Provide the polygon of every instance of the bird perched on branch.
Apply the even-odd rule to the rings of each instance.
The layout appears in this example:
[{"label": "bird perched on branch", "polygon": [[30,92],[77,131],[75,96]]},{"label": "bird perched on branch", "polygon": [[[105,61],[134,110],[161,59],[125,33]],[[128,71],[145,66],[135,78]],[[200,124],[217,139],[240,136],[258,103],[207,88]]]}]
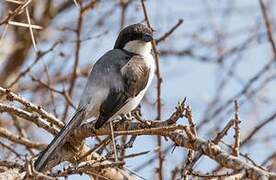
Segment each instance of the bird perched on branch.
[{"label": "bird perched on branch", "polygon": [[151,29],[141,23],[128,26],[120,32],[113,49],[104,54],[95,64],[89,76],[80,100],[79,105],[72,119],[68,123],[58,134],[47,147],[39,156],[35,162],[35,169],[38,171],[43,171],[47,165],[47,163],[55,153],[58,147],[62,147],[72,134],[76,127],[80,126],[81,122],[91,118],[96,118],[95,128],[97,129],[103,126],[106,122],[110,121],[119,115],[128,113],[136,108],[142,99],[153,78],[155,70],[155,63],[152,55],[151,54],[151,42],[153,38]]}]

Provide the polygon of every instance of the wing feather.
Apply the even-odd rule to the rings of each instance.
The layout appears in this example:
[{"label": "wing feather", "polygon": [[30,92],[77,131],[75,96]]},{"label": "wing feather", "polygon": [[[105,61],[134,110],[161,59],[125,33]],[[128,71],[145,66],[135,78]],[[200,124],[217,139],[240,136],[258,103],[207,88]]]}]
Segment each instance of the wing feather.
[{"label": "wing feather", "polygon": [[149,78],[150,69],[147,65],[144,58],[138,55],[135,55],[121,68],[119,74],[120,72],[121,80],[123,85],[121,88],[115,87],[117,88],[110,88],[110,91],[107,97],[100,107],[100,114],[95,124],[95,128],[98,129],[126,104],[129,100],[129,99],[134,97],[138,95],[146,86],[148,82]]}]

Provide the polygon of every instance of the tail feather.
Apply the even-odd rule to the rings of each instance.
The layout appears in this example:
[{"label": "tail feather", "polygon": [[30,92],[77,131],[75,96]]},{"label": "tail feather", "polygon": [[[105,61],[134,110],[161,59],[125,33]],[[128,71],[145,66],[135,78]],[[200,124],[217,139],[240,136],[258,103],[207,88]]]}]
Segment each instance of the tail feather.
[{"label": "tail feather", "polygon": [[98,129],[103,126],[103,124],[109,119],[107,119],[100,115],[97,120],[95,124],[95,129]]},{"label": "tail feather", "polygon": [[68,137],[72,134],[74,129],[81,124],[82,121],[84,117],[85,112],[84,109],[81,109],[77,111],[73,117],[66,126],[64,126],[61,130],[55,137],[52,141],[47,147],[39,156],[34,165],[36,170],[39,171],[43,171],[46,166],[48,161],[50,158],[55,152],[57,148],[63,146],[66,141],[68,141]]}]

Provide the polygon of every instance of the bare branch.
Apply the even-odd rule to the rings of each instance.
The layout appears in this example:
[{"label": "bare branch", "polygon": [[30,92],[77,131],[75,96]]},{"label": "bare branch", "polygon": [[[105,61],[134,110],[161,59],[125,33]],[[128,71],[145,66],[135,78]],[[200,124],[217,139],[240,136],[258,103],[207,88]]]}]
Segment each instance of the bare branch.
[{"label": "bare branch", "polygon": [[42,150],[42,149],[46,148],[47,145],[37,142],[34,142],[30,140],[20,136],[16,135],[15,135],[11,132],[1,127],[0,128],[0,136],[14,142],[25,146],[29,148],[33,148]]},{"label": "bare branch", "polygon": [[234,134],[235,141],[232,154],[235,156],[238,156],[239,155],[240,141],[240,129],[239,124],[241,123],[239,115],[239,105],[237,99],[235,102],[235,117],[234,122],[235,136]]},{"label": "bare branch", "polygon": [[159,43],[166,40],[183,22],[183,19],[180,19],[176,25],[175,25],[167,32],[162,36],[156,40],[156,44],[160,44]]}]

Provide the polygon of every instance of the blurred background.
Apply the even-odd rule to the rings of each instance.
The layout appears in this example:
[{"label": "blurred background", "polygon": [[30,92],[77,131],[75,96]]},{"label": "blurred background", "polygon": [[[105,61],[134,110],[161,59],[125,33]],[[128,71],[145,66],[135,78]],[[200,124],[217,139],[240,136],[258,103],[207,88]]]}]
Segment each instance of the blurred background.
[{"label": "blurred background", "polygon": [[[174,110],[178,102],[187,96],[187,102],[192,108],[199,136],[205,139],[212,139],[234,115],[234,100],[238,100],[240,105],[241,129],[241,152],[246,154],[258,164],[262,164],[271,171],[276,171],[276,121],[276,72],[275,68],[276,52],[272,47],[272,42],[269,38],[268,28],[275,40],[276,22],[276,1],[270,0],[263,0],[266,8],[262,10],[259,0],[192,0],[146,0],[148,14],[156,39],[160,38],[182,19],[183,23],[179,26],[164,40],[159,42],[157,46],[160,53],[160,66],[162,81],[161,85],[162,119],[167,119]],[[144,22],[144,16],[140,0],[107,0],[97,1],[85,0],[81,3],[82,7],[90,4],[86,11],[81,14],[79,8],[80,2],[60,0],[36,0],[29,3],[28,7],[31,23],[36,25],[33,29],[33,39],[29,28],[12,22],[28,23],[27,15],[24,11],[11,19],[9,25],[3,23],[0,27],[0,86],[11,89],[35,104],[42,106],[49,112],[64,121],[68,120],[73,114],[86,80],[87,75],[94,64],[104,53],[113,48],[116,38],[121,28],[133,23]],[[146,179],[158,179],[157,171],[159,164],[157,149],[157,138],[153,136],[141,136],[136,139],[133,149],[128,149],[126,154],[151,151],[145,155],[126,159],[126,165]],[[26,137],[45,143],[49,143],[53,137],[44,130],[18,118],[2,114],[0,121],[0,126],[7,128],[18,135],[19,131],[13,125],[18,122],[26,133]],[[162,139],[162,149],[165,157],[164,166],[164,179],[171,179],[175,168],[183,166],[187,153],[186,149],[176,147],[172,154],[172,141]],[[157,82],[155,78],[141,105],[144,119],[153,119],[157,118],[156,103],[157,97],[156,92]],[[3,145],[11,147],[20,154],[33,155],[23,147],[1,138],[0,158],[12,160],[18,158]],[[195,166],[196,170],[204,173],[213,171],[219,168],[218,164],[206,157],[202,157]],[[19,4],[3,0],[0,3],[0,23],[8,14],[9,10],[14,10]],[[231,130],[223,141],[227,144],[233,144],[234,140],[233,135],[235,130]],[[88,176],[73,175],[68,179],[89,179]],[[265,23],[264,10],[268,16],[269,26]],[[93,144],[93,139],[88,139],[88,143]],[[225,144],[221,142],[221,146],[227,149]],[[187,123],[184,118],[180,123]]]}]

